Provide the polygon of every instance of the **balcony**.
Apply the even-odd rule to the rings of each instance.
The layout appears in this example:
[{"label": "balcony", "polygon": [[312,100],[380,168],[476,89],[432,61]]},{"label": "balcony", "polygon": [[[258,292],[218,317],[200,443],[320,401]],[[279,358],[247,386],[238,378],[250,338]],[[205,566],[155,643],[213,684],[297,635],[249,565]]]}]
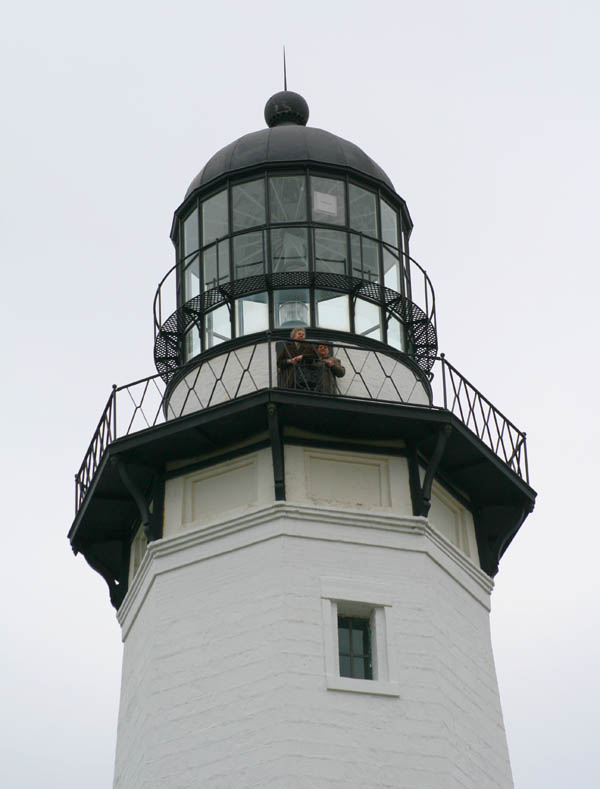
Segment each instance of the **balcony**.
[{"label": "balcony", "polygon": [[[368,346],[335,341],[334,354],[345,368],[345,375],[337,380],[336,394],[322,392],[318,384],[283,388],[278,378],[277,353],[284,336],[267,332],[223,344],[199,356],[166,383],[159,374],[113,388],[75,479],[75,509],[77,515],[84,503],[108,447],[115,443],[168,423],[174,425],[196,414],[213,412],[235,402],[241,405],[259,392],[272,399],[277,395],[310,407],[312,413],[353,405],[354,414],[364,404],[364,414],[372,404],[400,407],[403,419],[435,420],[450,414],[458,421],[471,441],[485,448],[514,480],[521,481],[529,489],[526,436],[442,355],[436,358],[432,376],[426,375],[410,357],[378,343]],[[429,378],[435,381],[435,398]]]}]

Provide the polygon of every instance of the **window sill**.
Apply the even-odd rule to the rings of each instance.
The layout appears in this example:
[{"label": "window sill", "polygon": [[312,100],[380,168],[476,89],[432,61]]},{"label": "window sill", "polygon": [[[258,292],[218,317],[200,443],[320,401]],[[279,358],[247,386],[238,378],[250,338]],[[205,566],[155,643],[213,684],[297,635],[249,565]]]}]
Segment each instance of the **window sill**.
[{"label": "window sill", "polygon": [[374,695],[381,695],[397,697],[400,695],[397,683],[386,682],[375,680],[368,680],[328,675],[326,678],[326,686],[328,690],[344,691],[351,692],[366,693]]}]

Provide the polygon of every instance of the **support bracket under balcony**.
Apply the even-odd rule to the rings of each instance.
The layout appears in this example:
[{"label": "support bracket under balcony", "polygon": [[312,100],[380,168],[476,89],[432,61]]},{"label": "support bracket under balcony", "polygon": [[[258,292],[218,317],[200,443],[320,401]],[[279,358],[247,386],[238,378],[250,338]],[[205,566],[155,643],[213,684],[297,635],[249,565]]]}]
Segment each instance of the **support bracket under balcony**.
[{"label": "support bracket under balcony", "polygon": [[[129,467],[120,456],[111,456],[111,461],[117,470],[120,478],[123,484],[133,499],[137,507],[145,536],[148,542],[158,539],[162,536],[162,527],[161,518],[162,506],[156,506],[156,501],[151,514],[145,495],[135,482],[129,472]],[[154,498],[158,498],[162,500],[163,485],[155,478],[153,485]]]},{"label": "support bracket under balcony", "polygon": [[427,517],[431,506],[431,495],[432,485],[452,429],[451,425],[443,425],[438,432],[435,446],[426,468],[425,476],[421,484],[418,454],[416,443],[412,443],[408,445],[409,480],[412,503],[413,515]]}]

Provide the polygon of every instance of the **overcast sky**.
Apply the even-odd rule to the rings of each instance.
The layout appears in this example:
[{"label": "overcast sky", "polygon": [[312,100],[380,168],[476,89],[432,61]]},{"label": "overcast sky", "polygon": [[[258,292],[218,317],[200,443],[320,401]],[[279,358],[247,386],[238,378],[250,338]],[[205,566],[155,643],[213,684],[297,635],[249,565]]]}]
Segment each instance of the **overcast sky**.
[{"label": "overcast sky", "polygon": [[408,204],[414,223],[411,254],[427,269],[436,290],[440,350],[528,436],[532,483],[539,493],[538,504],[503,558],[493,596],[492,633],[516,789],[593,788],[600,786],[597,737],[599,693],[598,474],[598,204],[600,125],[598,94],[600,5],[594,0],[479,0],[247,2],[24,0],[4,9],[0,51],[2,167],[1,241],[4,372],[1,394],[3,518],[0,786],[8,788],[107,789],[112,781],[121,663],[120,631],[102,579],[70,551],[66,535],[73,518],[73,480],[111,387],[152,374],[152,301],[157,283],[175,261],[168,229],[189,183],[213,152],[244,133],[262,128],[264,103],[281,85],[281,44],[288,48],[288,86],[306,96],[312,124],[356,142],[382,166]]}]

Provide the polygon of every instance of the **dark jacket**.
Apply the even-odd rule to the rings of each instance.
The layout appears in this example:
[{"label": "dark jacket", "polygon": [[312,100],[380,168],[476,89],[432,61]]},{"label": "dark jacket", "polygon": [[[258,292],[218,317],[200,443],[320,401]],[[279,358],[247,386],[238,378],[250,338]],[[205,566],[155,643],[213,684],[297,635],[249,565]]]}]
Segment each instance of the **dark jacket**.
[{"label": "dark jacket", "polygon": [[[309,389],[315,389],[315,375],[319,357],[313,344],[305,341],[297,342],[292,340],[284,344],[278,354],[277,365],[279,372],[279,385],[283,387]],[[291,359],[297,356],[303,357],[299,362],[293,363]]]},{"label": "dark jacket", "polygon": [[317,391],[327,394],[339,394],[336,378],[342,378],[345,374],[345,369],[339,360],[335,357],[329,355],[328,359],[333,360],[334,364],[331,366],[326,365],[324,360],[319,360],[319,366],[321,370],[320,383],[319,387]]}]

